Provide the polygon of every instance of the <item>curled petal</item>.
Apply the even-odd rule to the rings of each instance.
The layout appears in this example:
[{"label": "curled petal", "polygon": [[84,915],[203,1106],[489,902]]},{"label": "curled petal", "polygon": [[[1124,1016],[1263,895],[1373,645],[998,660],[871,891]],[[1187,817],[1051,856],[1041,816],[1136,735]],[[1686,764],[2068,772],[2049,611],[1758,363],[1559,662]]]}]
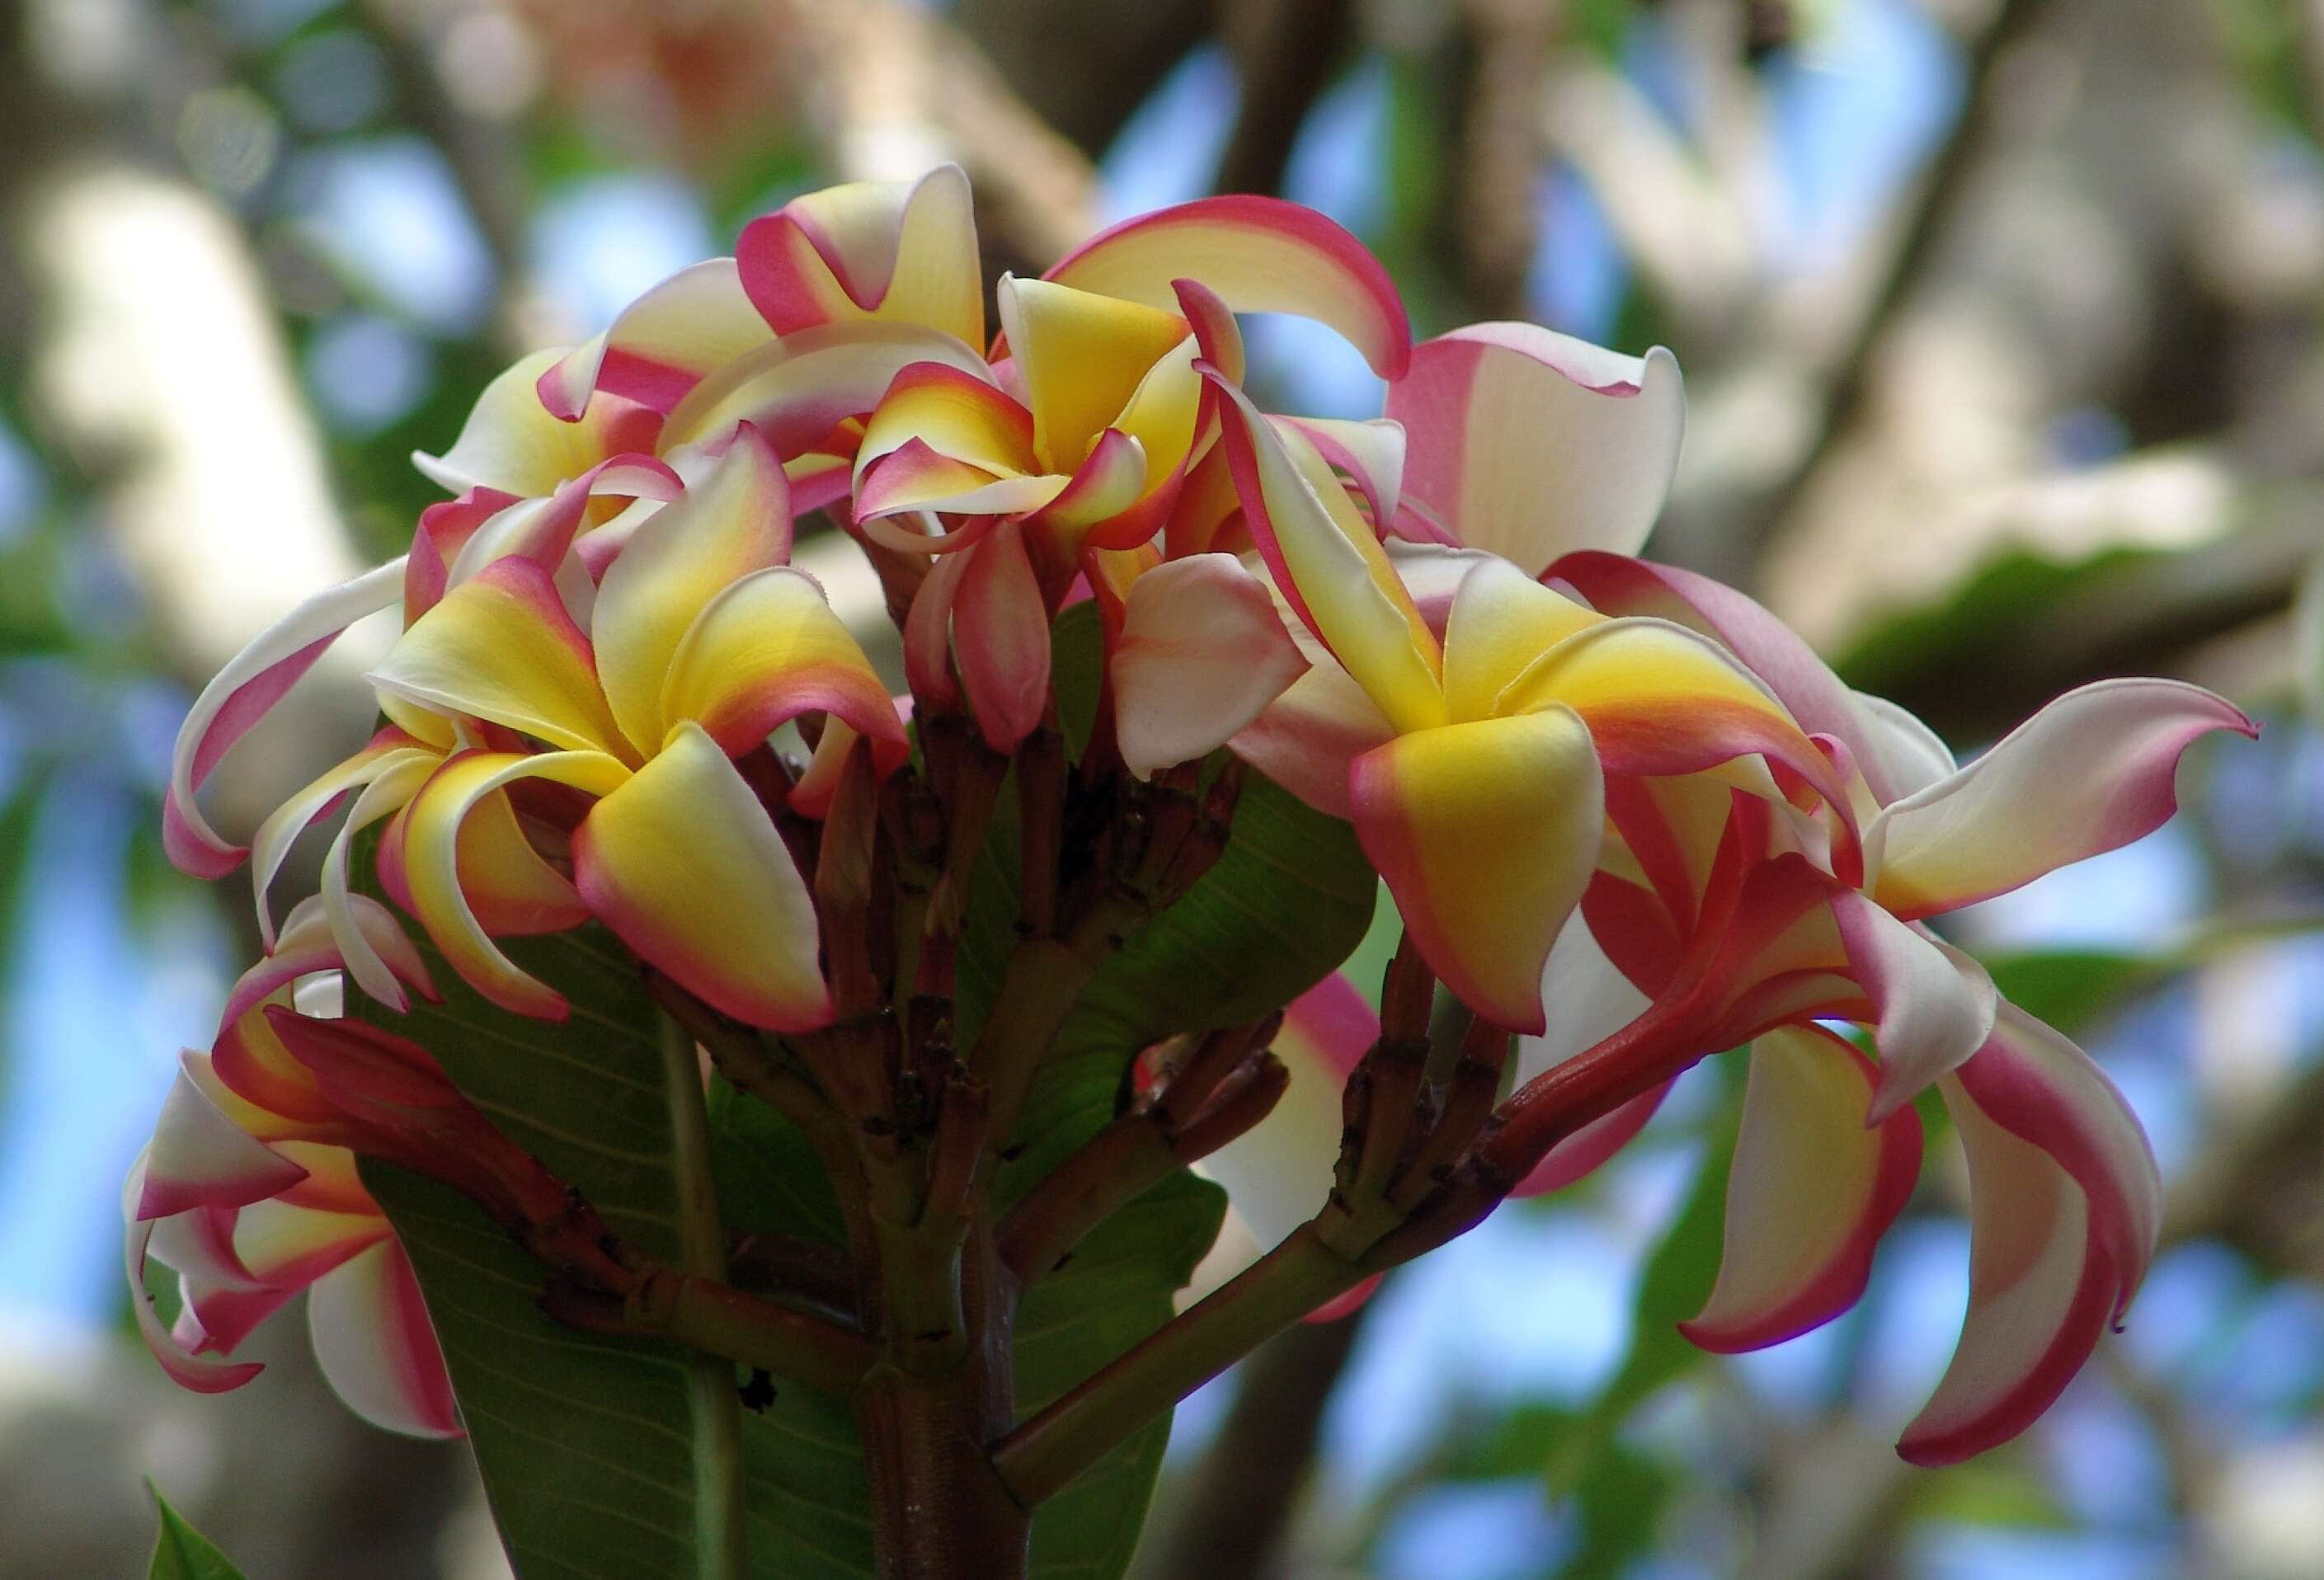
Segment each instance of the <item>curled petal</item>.
[{"label": "curled petal", "polygon": [[1369,525],[1360,519],[1330,467],[1303,434],[1277,430],[1240,392],[1211,374],[1212,385],[1222,397],[1222,436],[1238,495],[1276,584],[1293,608],[1398,729],[1417,729],[1445,722],[1439,647]]},{"label": "curled petal", "polygon": [[[156,1227],[152,1222],[132,1223],[123,1240],[124,1271],[138,1331],[150,1352],[171,1380],[190,1391],[204,1393],[222,1393],[244,1384],[263,1369],[261,1363],[250,1362],[233,1363],[215,1355],[192,1354],[163,1326],[144,1282],[145,1263]],[[142,1179],[132,1174],[133,1193],[142,1193]]]},{"label": "curled petal", "polygon": [[1877,855],[1874,894],[1902,917],[1927,916],[2006,892],[2064,864],[2126,845],[2159,827],[2176,808],[2174,777],[2180,758],[2195,739],[2218,729],[2255,737],[2258,728],[2238,708],[2206,689],[2177,681],[2134,678],[2088,684],[2056,699],[1967,767],[1887,807],[1867,833]]},{"label": "curled petal", "polygon": [[1169,561],[1141,575],[1131,587],[1122,629],[1110,661],[1122,760],[1137,776],[1206,754],[1248,725],[1309,667],[1286,629],[1265,585],[1231,555],[1211,553]]},{"label": "curled petal", "polygon": [[1397,423],[1388,420],[1349,420],[1293,417],[1283,419],[1308,439],[1329,466],[1348,474],[1369,506],[1374,529],[1381,531],[1397,517],[1406,457],[1406,436]]},{"label": "curled petal", "polygon": [[[1176,312],[1047,282],[1003,277],[997,298],[1002,324],[1033,420],[1035,449],[1050,471],[1075,470],[1100,435],[1122,414],[1153,367],[1191,337],[1190,327]],[[1191,430],[1191,403],[1185,415]]]},{"label": "curled petal", "polygon": [[1280,311],[1308,317],[1336,329],[1360,351],[1376,374],[1392,381],[1403,376],[1412,356],[1410,327],[1404,307],[1384,267],[1350,232],[1314,209],[1277,199],[1252,195],[1229,195],[1200,199],[1126,220],[1097,235],[1052,268],[1045,278],[1059,283],[1161,309],[1176,305],[1175,281],[1197,280],[1234,312]]},{"label": "curled petal", "polygon": [[1379,1020],[1362,996],[1343,975],[1334,972],[1286,1007],[1284,1024],[1270,1046],[1290,1076],[1283,1095],[1261,1123],[1200,1161],[1196,1169],[1228,1191],[1231,1206],[1248,1225],[1262,1251],[1271,1248],[1324,1207],[1331,1190],[1342,1133],[1342,1091],[1347,1078],[1379,1037]]},{"label": "curled petal", "polygon": [[1778,699],[1803,731],[1841,742],[1865,774],[1877,801],[1892,799],[1896,792],[1886,781],[1883,766],[1887,758],[1868,731],[1852,693],[1798,635],[1750,597],[1705,576],[1593,549],[1565,555],[1552,564],[1546,576],[1570,584],[1603,614],[1665,619],[1710,637],[1730,652]]},{"label": "curled petal", "polygon": [[134,1206],[134,1219],[143,1222],[200,1207],[236,1207],[279,1193],[308,1177],[306,1169],[272,1150],[234,1122],[184,1067],[187,1055],[165,1100],[147,1151],[142,1190]]},{"label": "curled petal", "polygon": [[403,603],[403,624],[408,627],[438,601],[449,586],[451,567],[467,542],[484,524],[519,503],[519,496],[503,491],[479,486],[467,489],[456,498],[431,505],[421,512],[406,566]]},{"label": "curled petal", "polygon": [[399,559],[306,600],[231,659],[197,698],[177,735],[163,812],[163,845],[174,864],[191,875],[215,878],[231,871],[247,853],[222,838],[202,816],[195,794],[229,749],[274,706],[347,626],[366,615],[393,605],[400,594],[405,561]]},{"label": "curled petal", "polygon": [[[1148,477],[1148,459],[1139,441],[1118,430],[1107,429],[1097,437],[1088,455],[1065,488],[1040,512],[1040,523],[1073,533],[1120,517],[1135,506],[1145,492]],[[1162,516],[1152,511],[1102,534],[1102,547],[1117,549],[1133,545],[1141,528],[1148,536],[1159,528]]]},{"label": "curled petal", "polygon": [[1541,984],[1553,942],[1590,882],[1603,827],[1603,783],[1587,725],[1569,709],[1554,707],[1523,716],[1452,725],[1399,737],[1356,760],[1349,778],[1355,827],[1366,853],[1393,892],[1407,929],[1441,979],[1481,1015],[1513,1030],[1538,1035],[1545,1029]]},{"label": "curled petal", "polygon": [[[867,422],[856,456],[856,479],[860,486],[865,469],[916,439],[938,456],[995,477],[1044,471],[1035,456],[1033,416],[1023,405],[985,379],[943,362],[915,363],[899,372]],[[859,503],[858,516],[866,513]]]},{"label": "curled petal", "polygon": [[463,1435],[449,1381],[415,1274],[401,1246],[392,1238],[383,1239],[314,1282],[309,1296],[309,1325],[320,1371],[340,1399],[364,1418],[388,1430],[420,1437],[451,1438]]},{"label": "curled petal", "polygon": [[829,605],[818,583],[801,570],[777,568],[753,572],[719,592],[696,618],[671,658],[660,699],[660,714],[669,728],[688,722],[699,725],[728,753],[738,755],[761,744],[768,734],[804,711],[826,711],[877,742],[896,744],[903,738],[889,693],[858,643]]},{"label": "curled petal", "polygon": [[[860,531],[874,541],[899,551],[928,554],[954,551],[981,541],[991,525],[988,518],[1025,514],[1042,510],[1069,488],[1071,478],[1049,474],[1001,476],[940,454],[916,437],[874,463],[855,492],[853,508]],[[968,523],[936,536],[889,519],[908,513],[938,513],[973,518]]]},{"label": "curled petal", "polygon": [[262,946],[272,950],[276,940],[273,914],[267,898],[268,890],[299,835],[351,793],[369,784],[398,753],[410,748],[413,742],[401,731],[392,727],[380,732],[363,749],[326,772],[293,795],[263,820],[255,833],[251,845],[252,880]]},{"label": "curled petal", "polygon": [[792,518],[783,467],[758,430],[745,423],[707,476],[637,527],[600,584],[592,625],[596,670],[608,705],[627,740],[641,755],[657,749],[668,725],[660,703],[673,657],[697,614],[720,593],[751,573],[787,563],[792,543]]},{"label": "curled petal", "polygon": [[978,248],[968,179],[957,165],[945,164],[914,181],[856,182],[807,194],[745,226],[736,247],[742,287],[776,335],[787,336],[816,325],[872,317],[929,326],[973,345],[983,340],[982,291],[977,268]]},{"label": "curled petal", "polygon": [[[1446,705],[1454,719],[1482,719],[1504,711],[1502,696],[1546,653],[1572,634],[1605,623],[1604,617],[1528,577],[1513,564],[1493,557],[1467,561],[1444,624],[1444,682]],[[1453,557],[1431,555],[1423,564],[1433,565]]]},{"label": "curled petal", "polygon": [[1021,526],[1006,522],[968,556],[954,600],[953,624],[962,683],[983,738],[995,751],[1010,754],[1038,725],[1047,706],[1051,643],[1048,614],[1024,546]]},{"label": "curled petal", "polygon": [[601,753],[570,752],[536,754],[470,753],[449,758],[413,799],[405,816],[403,872],[414,914],[459,975],[492,1002],[520,1014],[560,1021],[567,1011],[563,997],[522,971],[496,947],[484,929],[460,882],[459,836],[462,825],[477,802],[515,780],[539,776],[602,796],[619,787],[630,775],[621,762]]},{"label": "curled petal", "polygon": [[631,755],[598,685],[590,642],[568,614],[548,572],[529,559],[498,559],[456,587],[400,638],[371,674],[375,685],[429,707],[481,718],[573,750]]},{"label": "curled petal", "polygon": [[528,355],[495,377],[480,395],[454,445],[440,457],[415,452],[412,462],[423,474],[455,495],[482,487],[521,498],[545,495],[613,455],[630,451],[652,451],[661,422],[657,411],[628,400],[611,397],[593,402],[586,420],[570,422],[544,405],[540,387],[561,359],[558,351]]},{"label": "curled petal", "polygon": [[1991,1041],[1941,1086],[1969,1154],[1972,1226],[1970,1299],[1960,1348],[1929,1402],[1904,1432],[1898,1452],[1916,1465],[1943,1465],[1965,1458],[2019,1434],[2054,1400],[2135,1294],[2154,1250],[2159,1225],[2160,1182],[2144,1132],[2112,1084],[2070,1041],[2034,1018],[2005,1003]]},{"label": "curled petal", "polygon": [[778,1031],[807,1031],[829,1023],[833,1009],[818,965],[818,933],[812,897],[762,806],[723,752],[699,726],[681,723],[661,752],[625,784],[597,803],[575,836],[576,883],[594,911],[639,955],[727,1015]]},{"label": "curled petal", "polygon": [[[230,991],[219,1022],[229,1027],[257,1003],[300,978],[318,973],[345,968],[343,944],[321,894],[302,900],[290,913],[272,951],[240,977]],[[361,934],[368,947],[397,979],[432,1001],[437,993],[421,956],[391,911],[369,896],[349,895],[346,924]]]},{"label": "curled petal", "polygon": [[1833,911],[1853,978],[1861,984],[1877,1017],[1875,1039],[1881,1058],[1880,1080],[1868,1118],[1875,1123],[1910,1102],[1929,1083],[1967,1060],[1987,1039],[1999,1001],[1990,977],[1970,956],[1905,923],[1856,891],[1841,891],[1833,895]]},{"label": "curled petal", "polygon": [[756,426],[788,464],[802,456],[830,453],[840,426],[873,411],[899,374],[914,364],[936,362],[989,380],[990,371],[971,346],[935,330],[906,323],[851,322],[802,330],[727,364],[702,380],[669,413],[661,438],[665,448],[701,443],[731,432],[739,421]]},{"label": "curled petal", "polygon": [[1676,360],[1660,346],[1634,359],[1533,325],[1491,322],[1464,328],[1415,347],[1409,373],[1388,386],[1385,414],[1403,425],[1407,440],[1406,491],[1413,501],[1451,531],[1454,541],[1502,556],[1536,577],[1562,553],[1591,548],[1632,555],[1642,545],[1661,509],[1679,453],[1685,406]]},{"label": "curled petal", "polygon": [[1685,1336],[1702,1348],[1724,1354],[1760,1348],[1819,1326],[1857,1301],[1868,1280],[1875,1246],[1906,1203],[1917,1179],[1923,1144],[1918,1116],[1907,1106],[1868,1128],[1862,1117],[1876,1076],[1868,1060],[1846,1041],[1816,1026],[1778,1028],[1753,1042],[1742,1119],[1729,1184],[1725,1244],[1717,1281],[1702,1312],[1680,1326]]},{"label": "curled petal", "polygon": [[599,391],[665,413],[708,372],[768,341],[769,328],[742,291],[735,260],[719,257],[692,265],[653,286],[620,312],[604,333],[558,359],[538,376],[537,399],[549,413],[569,423],[580,420]]}]

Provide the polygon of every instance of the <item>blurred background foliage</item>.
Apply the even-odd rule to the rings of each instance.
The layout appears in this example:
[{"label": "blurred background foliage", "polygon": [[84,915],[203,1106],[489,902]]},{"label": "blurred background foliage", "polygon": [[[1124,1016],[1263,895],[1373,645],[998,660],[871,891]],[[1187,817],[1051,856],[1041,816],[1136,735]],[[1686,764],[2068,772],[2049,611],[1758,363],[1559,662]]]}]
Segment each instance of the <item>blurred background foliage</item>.
[{"label": "blurred background foliage", "polygon": [[[579,339],[662,273],[727,247],[743,220],[815,184],[961,160],[976,180],[989,267],[1038,270],[1098,222],[1215,189],[1284,191],[1351,224],[1389,262],[1425,333],[1478,318],[1524,316],[1632,351],[1667,342],[1689,371],[1691,427],[1675,498],[1652,550],[1757,591],[1841,664],[1975,751],[2065,686],[2126,670],[2183,675],[2222,688],[2270,723],[2259,746],[2200,753],[2170,830],[1960,919],[2013,997],[2086,1039],[2144,1116],[2168,1178],[2167,1247],[2126,1332],[2024,1440],[1952,1472],[1908,1472],[1887,1446],[1949,1353],[1967,1286],[1960,1173],[1944,1141],[1861,1307],[1821,1333],[1735,1363],[1698,1356],[1671,1329],[1709,1284],[1736,1082],[1706,1068],[1617,1166],[1398,1273],[1357,1319],[1294,1333],[1187,1404],[1139,1574],[1508,1580],[1547,1575],[2310,1580],[2324,1563],[2324,5],[2306,0],[16,0],[0,14],[0,1575],[130,1575],[152,1539],[146,1474],[256,1577],[505,1575],[460,1451],[389,1439],[329,1408],[296,1332],[266,1335],[268,1375],[223,1400],[176,1394],[124,1335],[115,1192],[183,1042],[202,1040],[254,929],[238,891],[183,881],[159,856],[156,792],[177,716],[214,666],[299,596],[399,549],[431,492],[405,457],[446,445],[482,383],[521,348]],[[360,702],[327,684],[242,753],[234,828],[361,737]],[[1369,415],[1379,393],[1353,353],[1296,323],[1266,323],[1254,353],[1277,409]]]}]

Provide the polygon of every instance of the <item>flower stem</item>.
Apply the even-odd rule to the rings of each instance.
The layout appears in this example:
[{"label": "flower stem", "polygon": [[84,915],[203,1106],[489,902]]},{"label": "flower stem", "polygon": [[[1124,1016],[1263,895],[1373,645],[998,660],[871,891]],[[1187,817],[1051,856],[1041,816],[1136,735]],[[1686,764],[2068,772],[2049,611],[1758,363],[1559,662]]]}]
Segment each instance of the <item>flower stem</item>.
[{"label": "flower stem", "polygon": [[[747,1574],[746,1510],[741,1471],[740,1409],[733,1362],[700,1352],[687,1360],[692,1425],[697,1573],[702,1580],[742,1580]],[[701,1076],[693,1037],[671,1019],[664,1015],[659,1038],[677,1186],[680,1265],[690,1280],[723,1281],[725,1272],[724,1236],[711,1166],[709,1131]]]}]

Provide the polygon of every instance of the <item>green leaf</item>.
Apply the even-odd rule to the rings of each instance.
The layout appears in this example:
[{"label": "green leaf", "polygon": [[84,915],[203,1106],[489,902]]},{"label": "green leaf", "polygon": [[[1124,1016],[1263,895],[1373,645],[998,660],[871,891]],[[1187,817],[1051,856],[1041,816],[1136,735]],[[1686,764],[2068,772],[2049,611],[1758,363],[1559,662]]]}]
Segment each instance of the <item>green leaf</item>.
[{"label": "green leaf", "polygon": [[2155,983],[2171,969],[2171,963],[2161,958],[2103,950],[2063,949],[2030,951],[1989,958],[1984,962],[2002,997],[2071,1037],[2085,1030],[2127,996]]},{"label": "green leaf", "polygon": [[159,1517],[159,1535],[149,1569],[149,1580],[244,1580],[241,1573],[214,1545],[183,1520],[149,1481],[148,1489],[155,1498]]}]

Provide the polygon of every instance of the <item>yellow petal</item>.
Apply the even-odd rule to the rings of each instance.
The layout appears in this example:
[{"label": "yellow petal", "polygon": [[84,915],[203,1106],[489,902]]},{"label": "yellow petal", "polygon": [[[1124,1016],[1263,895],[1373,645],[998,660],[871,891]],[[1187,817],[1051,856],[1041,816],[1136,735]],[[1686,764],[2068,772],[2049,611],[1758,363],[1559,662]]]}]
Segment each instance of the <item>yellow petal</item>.
[{"label": "yellow petal", "polygon": [[1120,416],[1152,366],[1192,335],[1185,320],[1174,314],[1039,281],[1003,278],[998,298],[1002,323],[1033,416],[1036,451],[1043,460],[1042,470],[1069,473],[1076,470],[1101,432]]},{"label": "yellow petal", "polygon": [[770,732],[802,712],[825,711],[844,719],[861,734],[880,740],[899,740],[902,734],[885,685],[812,578],[795,569],[776,568],[752,573],[724,589],[702,610],[672,656],[661,698],[660,713],[669,723],[696,722],[724,751],[737,754],[760,744]]},{"label": "yellow petal", "polygon": [[744,424],[709,475],[637,526],[600,584],[592,625],[597,670],[614,718],[641,757],[658,747],[668,726],[659,704],[671,658],[696,616],[717,594],[752,572],[787,562],[791,542],[791,515],[783,467],[755,428]]},{"label": "yellow petal", "polygon": [[576,884],[591,907],[636,953],[726,1014],[770,1030],[800,1032],[828,1023],[833,1011],[818,965],[818,934],[812,897],[766,811],[717,745],[696,725],[680,724],[661,753],[618,790],[601,800],[577,831],[574,849]]},{"label": "yellow petal", "polygon": [[1499,706],[1504,689],[1563,639],[1605,618],[1531,579],[1511,563],[1497,559],[1480,559],[1460,581],[1447,621],[1444,648],[1445,698],[1453,719],[1473,720],[1523,709]]},{"label": "yellow petal", "polygon": [[567,614],[549,575],[529,559],[501,559],[452,590],[397,641],[371,676],[374,684],[432,709],[488,720],[559,746],[631,756],[597,682],[590,643]]},{"label": "yellow petal", "polygon": [[1392,891],[1407,929],[1441,979],[1480,1014],[1515,1031],[1539,1034],[1545,1027],[1540,988],[1550,949],[1595,868],[1603,827],[1603,781],[1589,731],[1573,712],[1554,707],[1541,712],[1406,734],[1356,759],[1349,778],[1354,825],[1367,854]]}]

